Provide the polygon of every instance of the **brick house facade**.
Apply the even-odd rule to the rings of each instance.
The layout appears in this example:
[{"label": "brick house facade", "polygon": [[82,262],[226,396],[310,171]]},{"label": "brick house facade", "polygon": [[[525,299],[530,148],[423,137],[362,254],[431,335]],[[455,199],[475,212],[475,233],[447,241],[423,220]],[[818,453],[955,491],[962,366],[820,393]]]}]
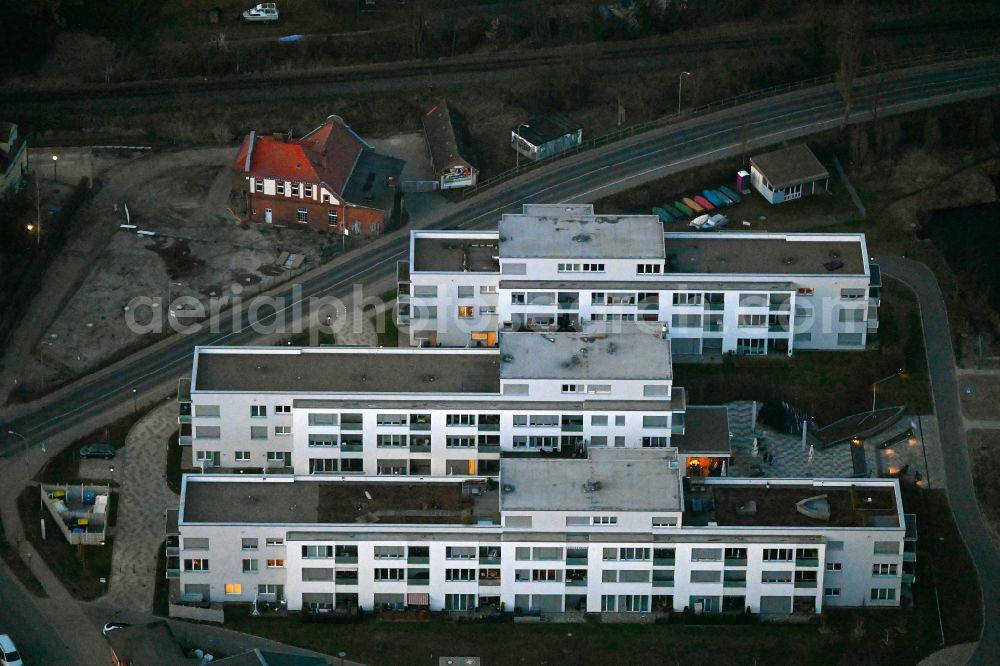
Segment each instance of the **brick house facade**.
[{"label": "brick house facade", "polygon": [[378,154],[338,116],[330,116],[324,124],[298,139],[292,139],[284,135],[258,136],[253,131],[245,138],[233,166],[236,176],[234,188],[239,195],[245,217],[254,222],[287,226],[305,225],[314,229],[353,236],[378,236],[392,218],[397,200],[399,177],[403,165],[401,161]]}]

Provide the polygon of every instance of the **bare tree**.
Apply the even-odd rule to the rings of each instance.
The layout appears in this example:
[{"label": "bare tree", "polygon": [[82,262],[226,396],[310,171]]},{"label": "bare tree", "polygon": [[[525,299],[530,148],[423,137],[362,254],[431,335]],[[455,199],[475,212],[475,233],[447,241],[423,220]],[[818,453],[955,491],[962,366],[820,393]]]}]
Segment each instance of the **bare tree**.
[{"label": "bare tree", "polygon": [[860,0],[847,0],[841,11],[840,31],[837,43],[839,66],[837,76],[837,82],[844,100],[844,114],[841,126],[846,127],[851,113],[853,101],[853,84],[859,70],[867,20],[867,13],[863,4]]}]

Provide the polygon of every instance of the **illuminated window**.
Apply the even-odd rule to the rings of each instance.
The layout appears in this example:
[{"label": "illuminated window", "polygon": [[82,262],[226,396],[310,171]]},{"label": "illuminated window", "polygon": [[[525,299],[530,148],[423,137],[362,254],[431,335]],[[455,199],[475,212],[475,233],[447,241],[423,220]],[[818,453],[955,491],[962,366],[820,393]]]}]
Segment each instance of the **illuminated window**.
[{"label": "illuminated window", "polygon": [[458,306],[458,318],[470,318],[474,317],[475,310],[474,306]]},{"label": "illuminated window", "polygon": [[238,595],[242,594],[242,585],[238,583],[225,583],[225,595]]}]

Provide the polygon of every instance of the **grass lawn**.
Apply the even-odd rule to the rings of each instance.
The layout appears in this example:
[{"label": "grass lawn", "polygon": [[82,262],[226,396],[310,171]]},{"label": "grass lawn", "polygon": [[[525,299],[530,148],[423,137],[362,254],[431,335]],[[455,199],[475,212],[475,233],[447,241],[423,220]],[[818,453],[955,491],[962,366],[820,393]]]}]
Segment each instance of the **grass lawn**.
[{"label": "grass lawn", "polygon": [[756,357],[744,356],[729,357],[721,364],[675,364],[674,369],[674,384],[688,389],[690,404],[720,404],[736,400],[783,400],[808,412],[821,427],[845,416],[871,408],[871,382],[891,375],[901,367],[907,369],[904,375],[879,386],[878,401],[879,406],[905,405],[918,414],[932,413],[932,408],[919,314],[915,296],[900,283],[887,279],[883,288],[880,312],[879,349],[860,352],[800,352],[790,359],[779,356]]},{"label": "grass lawn", "polygon": [[988,522],[996,532],[1000,532],[1000,486],[995,482],[1000,471],[1000,458],[997,454],[1000,450],[1000,430],[969,430],[967,436],[967,443],[974,479],[974,485],[979,505]]},{"label": "grass lawn", "polygon": [[96,442],[109,442],[117,448],[124,446],[127,435],[132,426],[146,414],[142,413],[135,413],[123,418],[93,432],[75,441],[55,454],[49,462],[36,475],[35,480],[47,483],[91,483],[89,479],[81,479],[79,475],[79,466],[80,460],[79,451],[82,446]]},{"label": "grass lawn", "polygon": [[31,594],[38,597],[48,597],[47,593],[21,556],[16,546],[8,543],[2,521],[0,521],[0,556],[14,574]]},{"label": "grass lawn", "polygon": [[[766,625],[604,624],[593,622],[582,624],[453,623],[445,620],[426,623],[384,623],[365,618],[361,625],[306,622],[298,616],[283,618],[251,617],[249,605],[228,606],[225,627],[267,637],[328,654],[346,651],[348,658],[371,664],[436,664],[438,655],[480,656],[485,664],[563,663],[568,664],[651,664],[703,662],[707,657],[729,664],[913,664],[940,647],[941,635],[934,590],[937,586],[946,644],[950,645],[977,639],[981,614],[975,570],[954,525],[946,496],[939,491],[921,491],[912,487],[904,490],[904,506],[918,515],[920,542],[913,608],[895,610],[828,610],[823,631],[816,625]],[[861,619],[864,636],[851,636]]]},{"label": "grass lawn", "polygon": [[[103,546],[73,546],[66,541],[49,513],[40,506],[38,485],[28,485],[18,497],[18,509],[27,538],[42,557],[49,568],[63,584],[73,597],[86,601],[96,599],[105,592],[100,579],[109,577],[111,569],[113,540],[109,537]],[[42,540],[40,522],[43,517],[46,523],[46,539]]]}]

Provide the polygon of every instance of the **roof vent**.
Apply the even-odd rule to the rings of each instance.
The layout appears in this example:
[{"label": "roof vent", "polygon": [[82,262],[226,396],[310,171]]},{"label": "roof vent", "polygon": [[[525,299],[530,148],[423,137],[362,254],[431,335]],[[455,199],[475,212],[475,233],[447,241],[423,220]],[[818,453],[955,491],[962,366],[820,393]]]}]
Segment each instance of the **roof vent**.
[{"label": "roof vent", "polygon": [[738,506],[736,512],[740,516],[754,516],[757,512],[757,504],[755,500],[748,500]]},{"label": "roof vent", "polygon": [[829,521],[831,516],[831,509],[828,496],[825,494],[804,499],[796,503],[795,508],[801,514],[812,519],[824,521]]},{"label": "roof vent", "polygon": [[791,265],[797,262],[796,258],[791,256],[788,256],[783,258],[783,263],[786,265]]},{"label": "roof vent", "polygon": [[507,363],[513,363],[514,361],[514,356],[509,354],[504,354],[501,358],[502,362]]},{"label": "roof vent", "polygon": [[366,382],[368,378],[366,374],[361,374],[360,377],[361,382]]},{"label": "roof vent", "polygon": [[505,493],[509,493],[514,492],[515,488],[516,487],[510,484],[504,484],[502,487],[502,491]]},{"label": "roof vent", "polygon": [[556,342],[556,338],[552,336],[543,336],[545,340],[549,342],[554,344]]},{"label": "roof vent", "polygon": [[617,347],[615,343],[610,341],[607,347],[607,352],[609,355],[613,355],[617,352]]},{"label": "roof vent", "polygon": [[600,491],[602,487],[602,483],[598,480],[591,479],[584,483],[583,486],[584,492],[589,493],[594,493]]},{"label": "roof vent", "polygon": [[426,383],[433,383],[435,380],[435,375],[431,374],[428,374],[423,376],[423,381]]},{"label": "roof vent", "polygon": [[584,243],[589,242],[592,238],[591,234],[584,233],[580,233],[573,236],[572,239],[577,242]]},{"label": "roof vent", "polygon": [[844,265],[843,261],[837,259],[824,263],[823,265],[826,270],[831,272],[839,269],[843,267]]},{"label": "roof vent", "polygon": [[253,495],[248,495],[247,498],[248,502],[253,503],[255,503],[259,500]]},{"label": "roof vent", "polygon": [[840,257],[840,252],[836,250],[831,250],[829,253],[829,257],[832,259],[839,259]]}]

